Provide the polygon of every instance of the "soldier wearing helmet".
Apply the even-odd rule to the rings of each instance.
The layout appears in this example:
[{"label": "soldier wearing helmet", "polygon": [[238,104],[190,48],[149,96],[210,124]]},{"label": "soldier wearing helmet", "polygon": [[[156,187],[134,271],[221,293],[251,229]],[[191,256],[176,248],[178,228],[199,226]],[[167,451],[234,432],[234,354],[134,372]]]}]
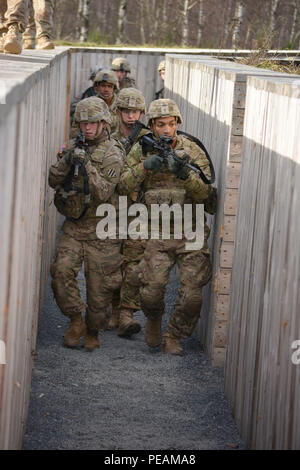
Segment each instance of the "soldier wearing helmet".
[{"label": "soldier wearing helmet", "polygon": [[142,93],[138,90],[134,88],[124,88],[119,92],[116,103],[117,109],[116,113],[118,117],[118,127],[115,133],[114,132],[114,137],[121,141],[129,136],[132,130],[134,124],[136,120],[140,120],[142,115],[145,113],[145,99]]},{"label": "soldier wearing helmet", "polygon": [[[118,296],[114,297],[113,312],[107,329],[114,329],[118,327],[118,335],[122,337],[128,337],[139,332],[141,328],[139,322],[133,319],[134,312],[140,309],[139,300],[139,291],[138,284],[132,281],[135,268],[143,256],[145,245],[144,240],[133,240],[127,239],[123,241],[122,253],[124,257],[123,272],[123,280],[121,290]],[[119,92],[117,100],[117,115],[119,119],[119,126],[112,136],[123,144],[131,132],[135,121],[140,119],[145,112],[145,99],[142,93],[138,90],[134,88],[124,88]],[[136,201],[137,194],[133,193],[128,198],[128,204]],[[143,129],[139,135],[143,135]]]},{"label": "soldier wearing helmet", "polygon": [[[157,70],[163,82],[164,82],[165,78],[166,61],[164,60],[162,60],[159,64]],[[156,101],[158,99],[164,98],[164,85],[160,90],[155,93],[155,97]]]},{"label": "soldier wearing helmet", "polygon": [[[174,227],[171,222],[171,238],[165,240],[160,226],[160,239],[153,239],[149,230],[144,257],[137,268],[138,276],[141,283],[140,294],[141,308],[147,318],[145,337],[148,347],[158,347],[162,341],[162,317],[165,311],[164,296],[171,269],[176,264],[178,265],[180,285],[173,311],[167,323],[162,349],[166,353],[182,356],[183,350],[179,340],[190,336],[195,329],[200,313],[202,302],[201,288],[211,279],[211,266],[207,241],[209,231],[205,224],[205,240],[201,249],[187,248],[183,233],[182,239],[175,238]],[[171,147],[179,160],[169,159],[167,164],[161,156],[137,143],[133,147],[127,157],[118,186],[118,193],[127,195],[134,191],[139,191],[140,197],[139,202],[147,204],[149,217],[151,213],[152,205],[163,204],[170,206],[175,203],[182,207],[186,204],[191,204],[193,212],[196,208],[196,204],[204,204],[210,196],[212,188],[179,161],[188,159],[199,166],[207,177],[211,177],[209,162],[204,152],[194,141],[183,135],[177,133],[178,125],[182,123],[181,113],[176,103],[169,99],[161,99],[151,102],[145,119],[152,132],[154,139],[158,140],[163,134],[171,140]],[[151,226],[151,216],[148,222],[149,229]],[[194,211],[192,221],[195,223]]]},{"label": "soldier wearing helmet", "polygon": [[131,71],[131,69],[130,64],[127,59],[120,57],[113,60],[111,66],[111,70],[114,71],[117,77],[119,84],[119,89],[135,87],[135,81],[133,77],[128,76],[128,73],[132,72]]},{"label": "soldier wearing helmet", "polygon": [[[63,314],[70,318],[70,325],[64,337],[64,345],[68,347],[76,347],[83,335],[85,349],[92,350],[99,347],[98,331],[106,327],[107,317],[112,301],[114,291],[120,289],[122,277],[121,272],[122,257],[120,240],[102,240],[97,238],[96,227],[103,217],[98,216],[97,209],[101,203],[108,202],[117,207],[118,198],[115,192],[124,160],[123,147],[110,137],[109,127],[111,115],[105,102],[98,97],[89,97],[79,102],[75,108],[74,118],[81,131],[76,141],[73,139],[63,146],[58,154],[57,162],[51,166],[49,173],[49,185],[56,190],[54,202],[57,208],[66,218],[62,227],[63,233],[59,240],[54,261],[51,267],[52,287],[56,301]],[[84,260],[87,294],[86,303],[81,299],[76,277],[82,266]],[[85,322],[81,316],[86,311]]]},{"label": "soldier wearing helmet", "polygon": [[118,80],[115,75],[111,70],[103,69],[97,73],[94,79],[94,87],[96,91],[98,96],[103,99],[108,106],[110,111],[111,117],[111,129],[113,133],[118,125],[118,120],[116,114],[116,108],[117,92],[119,88]]}]

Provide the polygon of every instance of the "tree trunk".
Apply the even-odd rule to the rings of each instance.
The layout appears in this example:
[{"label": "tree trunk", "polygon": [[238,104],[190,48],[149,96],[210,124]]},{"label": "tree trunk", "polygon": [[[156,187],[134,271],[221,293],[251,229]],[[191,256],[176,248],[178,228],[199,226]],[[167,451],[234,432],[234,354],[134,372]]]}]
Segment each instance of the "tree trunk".
[{"label": "tree trunk", "polygon": [[82,4],[81,17],[80,39],[80,42],[86,42],[88,38],[89,26],[89,22],[90,4],[90,0],[81,0],[80,3]]},{"label": "tree trunk", "polygon": [[141,43],[143,46],[146,42],[145,31],[145,27],[144,10],[144,0],[140,0],[139,4],[140,6],[140,31]]},{"label": "tree trunk", "polygon": [[184,8],[182,13],[183,17],[182,39],[182,44],[183,46],[187,46],[188,42],[188,16],[189,4],[189,0],[184,0]]},{"label": "tree trunk", "polygon": [[240,41],[240,39],[241,25],[243,21],[244,9],[243,1],[239,0],[238,0],[236,4],[235,11],[234,20],[234,24],[232,40],[232,47],[234,48],[238,48]]},{"label": "tree trunk", "polygon": [[292,22],[292,26],[290,34],[290,41],[292,44],[293,39],[294,39],[296,23],[298,14],[298,2],[297,0],[293,0],[292,4],[293,4],[294,9]]},{"label": "tree trunk", "polygon": [[271,8],[270,25],[270,31],[273,33],[275,30],[276,23],[275,16],[277,8],[279,1],[280,0],[272,0],[271,3]]},{"label": "tree trunk", "polygon": [[199,48],[202,39],[202,35],[204,20],[204,19],[203,0],[199,0],[199,6],[198,19],[198,23],[197,40],[197,44]]},{"label": "tree trunk", "polygon": [[120,44],[124,42],[125,37],[124,35],[126,19],[127,0],[121,0],[119,5],[118,18],[118,34],[116,40],[116,44]]}]

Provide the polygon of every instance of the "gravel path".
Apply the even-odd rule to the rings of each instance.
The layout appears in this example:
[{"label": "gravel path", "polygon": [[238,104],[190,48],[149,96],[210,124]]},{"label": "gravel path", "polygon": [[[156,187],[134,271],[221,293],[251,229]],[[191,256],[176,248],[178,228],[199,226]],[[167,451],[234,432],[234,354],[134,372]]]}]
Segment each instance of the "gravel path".
[{"label": "gravel path", "polygon": [[[101,348],[90,353],[81,348],[69,349],[63,347],[62,338],[69,320],[61,314],[53,299],[49,281],[43,312],[41,314],[29,413],[23,447],[27,450],[47,449],[56,450],[80,449],[85,450],[196,450],[246,449],[239,435],[223,393],[223,370],[212,367],[204,353],[200,349],[195,335],[183,342],[185,356],[179,357],[162,354],[159,349],[150,350],[144,340],[145,319],[141,311],[136,316],[142,323],[142,331],[132,339],[120,339],[115,332],[100,333]],[[177,288],[175,277],[173,273],[166,293],[167,317],[172,308]],[[84,295],[84,283],[81,272],[79,281]]]}]

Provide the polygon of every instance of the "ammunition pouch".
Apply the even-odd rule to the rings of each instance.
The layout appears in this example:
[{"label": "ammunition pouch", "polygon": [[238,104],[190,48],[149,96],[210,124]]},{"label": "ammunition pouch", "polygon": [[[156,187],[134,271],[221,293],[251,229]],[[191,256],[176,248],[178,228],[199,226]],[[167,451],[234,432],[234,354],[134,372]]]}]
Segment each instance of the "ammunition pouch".
[{"label": "ammunition pouch", "polygon": [[54,198],[54,203],[58,211],[69,220],[76,221],[83,217],[90,205],[90,197],[88,179],[85,167],[82,164],[79,168],[83,178],[83,188],[75,185],[73,179],[75,170],[75,166],[73,164],[67,176],[63,186],[56,191]]},{"label": "ammunition pouch", "polygon": [[148,208],[150,208],[152,204],[165,204],[169,205],[178,204],[182,207],[184,203],[185,199],[186,193],[185,189],[179,188],[173,188],[165,189],[157,188],[149,190],[145,193],[145,201]]}]

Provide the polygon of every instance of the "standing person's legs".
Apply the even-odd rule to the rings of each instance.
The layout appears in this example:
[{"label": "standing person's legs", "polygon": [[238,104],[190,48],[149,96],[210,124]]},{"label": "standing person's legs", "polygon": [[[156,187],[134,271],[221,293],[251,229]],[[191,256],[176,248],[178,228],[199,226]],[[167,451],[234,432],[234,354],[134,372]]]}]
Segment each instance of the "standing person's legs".
[{"label": "standing person's legs", "polygon": [[25,29],[27,25],[28,15],[28,0],[7,0],[7,10],[5,16],[7,32],[5,36],[3,47],[5,53],[18,54],[22,53],[22,38],[21,36]]},{"label": "standing person's legs", "polygon": [[28,6],[28,23],[24,33],[23,34],[22,39],[23,37],[23,49],[34,49],[35,47],[36,28],[34,16],[33,4],[33,0],[27,0],[29,1]]},{"label": "standing person's legs", "polygon": [[102,240],[92,240],[84,242],[84,259],[87,295],[87,306],[86,317],[87,333],[84,340],[84,345],[87,349],[92,350],[99,347],[98,333],[100,329],[105,329],[109,318],[114,292],[120,289],[122,280],[121,267],[123,259],[120,252],[121,244],[118,240],[114,241],[110,240],[100,241]]},{"label": "standing person's legs", "polygon": [[53,12],[54,8],[53,4],[53,0],[32,0],[33,2],[34,15],[36,30],[37,48],[43,50],[54,49],[54,44],[51,40],[53,35]]},{"label": "standing person's legs", "polygon": [[82,314],[86,309],[86,305],[81,298],[76,278],[82,266],[84,256],[83,243],[76,240],[67,234],[63,234],[59,239],[56,251],[55,259],[50,269],[52,280],[51,284],[56,302],[63,314],[70,318],[70,325],[64,337],[64,345],[70,347],[75,347],[79,342],[81,337],[85,331],[85,325],[82,319]]},{"label": "standing person's legs", "polygon": [[175,303],[173,311],[166,326],[166,334],[164,339],[163,348],[164,351],[172,354],[182,355],[183,351],[179,341],[180,338],[186,338],[190,337],[194,330],[200,317],[202,302],[202,287],[208,283],[211,278],[211,266],[209,254],[204,251],[196,251],[177,254],[177,260],[179,268],[179,284],[178,296]]},{"label": "standing person's legs", "polygon": [[177,243],[171,240],[166,241],[160,240],[149,240],[147,243],[142,266],[141,278],[142,286],[140,290],[140,297],[141,307],[147,319],[145,337],[147,344],[151,347],[155,347],[160,345],[162,340],[161,323],[165,308],[164,299],[165,292],[169,277],[170,272],[175,262],[174,251]]}]

